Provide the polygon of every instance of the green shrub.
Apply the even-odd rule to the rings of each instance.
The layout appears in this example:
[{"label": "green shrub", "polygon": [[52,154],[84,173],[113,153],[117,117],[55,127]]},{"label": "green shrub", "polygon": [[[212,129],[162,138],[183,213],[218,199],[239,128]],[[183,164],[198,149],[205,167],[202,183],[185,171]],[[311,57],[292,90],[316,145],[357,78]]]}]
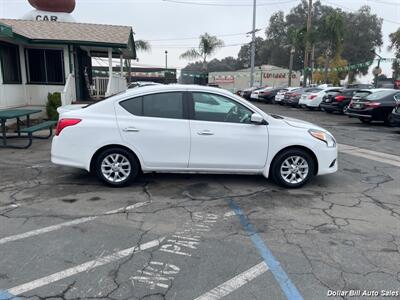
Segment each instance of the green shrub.
[{"label": "green shrub", "polygon": [[48,100],[46,104],[46,110],[49,120],[55,120],[57,121],[59,117],[59,115],[56,109],[62,105],[61,98],[61,93],[57,92],[54,93],[49,93],[48,96]]}]

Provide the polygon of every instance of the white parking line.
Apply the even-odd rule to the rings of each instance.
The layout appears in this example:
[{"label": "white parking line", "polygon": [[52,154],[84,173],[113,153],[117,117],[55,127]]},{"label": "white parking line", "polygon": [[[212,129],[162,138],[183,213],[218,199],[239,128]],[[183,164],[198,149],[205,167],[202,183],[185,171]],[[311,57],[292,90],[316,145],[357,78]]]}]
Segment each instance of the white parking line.
[{"label": "white parking line", "polygon": [[392,165],[398,167],[400,167],[400,156],[374,151],[357,147],[341,144],[339,144],[339,150],[340,152],[360,157]]},{"label": "white parking line", "polygon": [[241,287],[252,280],[268,271],[268,268],[264,262],[261,262],[248,270],[236,276],[213,289],[195,299],[196,300],[217,300],[222,298],[228,295]]},{"label": "white parking line", "polygon": [[142,251],[159,246],[165,238],[165,237],[123,250],[114,253],[108,256],[100,257],[96,259],[71,268],[50,275],[27,283],[11,288],[6,291],[8,293],[16,296],[64,279],[83,272],[87,272],[95,268],[114,262],[138,252]]},{"label": "white parking line", "polygon": [[65,227],[72,226],[88,222],[96,219],[101,216],[105,216],[114,214],[121,213],[135,209],[149,204],[151,202],[141,202],[122,208],[110,211],[98,216],[94,216],[81,218],[54,225],[31,231],[20,234],[7,237],[0,239],[0,245],[10,242],[15,241],[42,234],[54,231],[61,229]]}]

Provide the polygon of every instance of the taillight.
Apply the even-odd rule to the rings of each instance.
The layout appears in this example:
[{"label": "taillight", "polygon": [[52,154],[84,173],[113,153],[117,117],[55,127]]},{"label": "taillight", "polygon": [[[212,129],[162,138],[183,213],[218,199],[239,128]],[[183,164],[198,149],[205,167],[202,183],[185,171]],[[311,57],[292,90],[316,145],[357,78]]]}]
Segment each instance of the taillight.
[{"label": "taillight", "polygon": [[367,107],[371,107],[374,108],[379,106],[382,104],[379,102],[368,102],[363,104]]},{"label": "taillight", "polygon": [[340,96],[336,96],[335,99],[337,102],[341,102],[345,100],[347,98],[345,96],[339,95]]},{"label": "taillight", "polygon": [[307,97],[309,98],[308,99],[312,100],[313,99],[317,97],[317,95],[311,95]]},{"label": "taillight", "polygon": [[58,136],[64,128],[71,126],[73,126],[81,122],[81,119],[77,119],[68,118],[64,119],[60,119],[58,122],[55,135]]}]

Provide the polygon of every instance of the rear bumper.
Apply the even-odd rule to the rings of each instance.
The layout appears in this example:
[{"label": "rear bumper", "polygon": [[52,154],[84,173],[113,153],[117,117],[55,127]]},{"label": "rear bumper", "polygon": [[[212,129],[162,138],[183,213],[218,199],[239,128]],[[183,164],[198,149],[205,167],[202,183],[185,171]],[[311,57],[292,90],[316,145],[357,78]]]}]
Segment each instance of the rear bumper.
[{"label": "rear bumper", "polygon": [[373,118],[373,115],[371,110],[359,111],[352,109],[349,108],[346,112],[346,115],[350,116],[348,117],[363,118]]},{"label": "rear bumper", "polygon": [[88,170],[88,172],[90,168],[91,152],[87,147],[82,147],[82,145],[76,144],[68,144],[62,139],[58,136],[54,136],[52,141],[51,154],[51,162],[57,165],[59,165],[71,167]]}]

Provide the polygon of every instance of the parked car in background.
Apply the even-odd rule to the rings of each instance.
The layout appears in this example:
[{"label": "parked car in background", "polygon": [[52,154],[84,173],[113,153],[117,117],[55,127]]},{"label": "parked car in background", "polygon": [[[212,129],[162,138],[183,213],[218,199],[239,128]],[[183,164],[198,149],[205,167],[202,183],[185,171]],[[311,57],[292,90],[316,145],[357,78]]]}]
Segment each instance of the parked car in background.
[{"label": "parked car in background", "polygon": [[387,90],[382,89],[372,93],[364,98],[356,100],[351,101],[347,110],[346,113],[349,117],[359,118],[361,122],[365,123],[369,123],[372,121],[383,121],[388,124],[390,123],[389,117],[400,99],[400,91],[391,89]]},{"label": "parked car in background", "polygon": [[258,89],[261,87],[252,87],[250,88],[244,89],[241,94],[241,98],[242,97],[247,100],[250,100],[251,95],[253,91]]},{"label": "parked car in background", "polygon": [[155,82],[140,81],[136,81],[138,82],[133,82],[128,85],[128,89],[137,88],[146,86],[161,85],[163,84]]},{"label": "parked car in background", "polygon": [[286,93],[301,88],[299,87],[286,87],[288,88],[283,88],[278,91],[274,99],[275,103],[281,104],[282,106],[283,102],[282,102]]},{"label": "parked car in background", "polygon": [[260,87],[260,88],[253,90],[250,96],[250,100],[255,101],[259,100],[260,99],[259,96],[261,92],[267,89],[272,89],[269,87]]},{"label": "parked car in background", "polygon": [[390,125],[398,127],[400,127],[400,101],[398,101],[396,106],[393,110],[389,118],[389,121]]},{"label": "parked car in background", "polygon": [[343,88],[339,87],[329,87],[318,91],[308,92],[301,95],[299,102],[299,106],[306,107],[310,109],[318,109],[322,101],[324,96],[330,91],[334,90],[339,91]]},{"label": "parked car in background", "polygon": [[258,97],[259,97],[259,100],[265,102],[270,103],[274,103],[276,95],[282,89],[280,88],[266,88],[268,89],[261,90]]},{"label": "parked car in background", "polygon": [[301,96],[306,93],[317,92],[321,91],[323,89],[316,87],[307,87],[305,88],[301,88],[294,90],[290,92],[285,93],[284,99],[283,100],[283,104],[292,106],[293,107],[297,107]]},{"label": "parked car in background", "polygon": [[192,85],[164,85],[132,89],[78,110],[70,111],[61,114],[52,144],[51,159],[54,164],[78,168],[93,172],[101,180],[111,186],[118,187],[126,185],[137,178],[141,172],[151,172],[261,174],[273,179],[280,185],[290,188],[302,187],[316,175],[335,173],[338,169],[336,140],[328,131],[314,124],[290,118],[267,114],[262,110],[228,91],[222,89]]},{"label": "parked car in background", "polygon": [[345,88],[351,89],[349,88],[354,89],[373,89],[374,87],[375,86],[371,84],[367,84],[357,83],[359,84],[355,83],[357,84],[350,84]]},{"label": "parked car in background", "polygon": [[345,89],[343,90],[332,90],[327,92],[323,99],[321,105],[320,103],[320,108],[326,112],[329,113],[337,112],[343,114],[345,113],[351,100],[357,100],[365,97],[372,93],[371,91],[364,91],[356,89]]}]

